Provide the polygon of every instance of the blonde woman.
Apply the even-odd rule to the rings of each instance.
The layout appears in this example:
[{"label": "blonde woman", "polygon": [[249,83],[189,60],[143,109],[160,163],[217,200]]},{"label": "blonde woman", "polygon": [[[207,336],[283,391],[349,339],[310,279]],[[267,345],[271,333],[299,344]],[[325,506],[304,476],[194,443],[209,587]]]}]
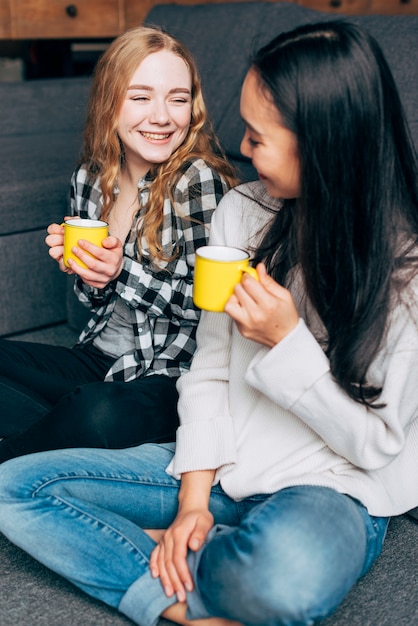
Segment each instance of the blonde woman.
[{"label": "blonde woman", "polygon": [[200,312],[192,304],[192,283],[195,249],[207,242],[210,217],[221,198],[236,181],[209,124],[196,66],[189,52],[171,36],[153,28],[138,27],[115,39],[97,65],[91,92],[81,163],[73,174],[71,188],[71,214],[79,217],[107,220],[110,231],[101,248],[80,240],[73,252],[87,267],[70,260],[70,269],[63,264],[63,226],[50,224],[46,239],[50,255],[64,272],[76,275],[76,291],[81,302],[90,308],[91,316],[75,347],[68,348],[2,340],[0,344],[0,438],[0,461],[32,452],[74,446],[107,447],[127,447],[147,441],[171,441],[178,425],[176,380],[188,367],[195,348],[195,332]]}]

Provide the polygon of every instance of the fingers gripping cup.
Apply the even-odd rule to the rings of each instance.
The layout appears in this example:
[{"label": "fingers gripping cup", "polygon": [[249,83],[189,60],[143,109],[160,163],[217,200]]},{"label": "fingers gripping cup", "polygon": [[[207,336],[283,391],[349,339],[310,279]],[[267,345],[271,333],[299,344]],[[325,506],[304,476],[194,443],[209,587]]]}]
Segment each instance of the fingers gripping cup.
[{"label": "fingers gripping cup", "polygon": [[78,245],[78,242],[81,238],[98,246],[102,246],[102,242],[108,235],[108,224],[102,220],[84,219],[77,218],[68,220],[61,225],[64,227],[64,249],[63,260],[65,265],[69,268],[68,259],[71,258],[81,267],[88,267],[81,260],[73,255],[72,248]]},{"label": "fingers gripping cup", "polygon": [[246,251],[236,248],[224,246],[204,246],[197,249],[194,276],[193,300],[195,305],[202,309],[214,312],[223,312],[227,301],[233,293],[235,285],[241,282],[243,273],[248,273],[258,280],[257,271],[249,265],[249,256]]}]

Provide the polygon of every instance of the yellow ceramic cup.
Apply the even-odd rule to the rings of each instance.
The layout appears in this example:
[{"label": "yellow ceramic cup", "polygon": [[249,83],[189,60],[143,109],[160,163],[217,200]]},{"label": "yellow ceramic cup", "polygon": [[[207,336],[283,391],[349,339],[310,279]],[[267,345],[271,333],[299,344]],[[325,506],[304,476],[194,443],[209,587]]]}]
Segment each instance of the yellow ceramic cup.
[{"label": "yellow ceramic cup", "polygon": [[72,254],[72,248],[78,245],[78,242],[81,238],[101,247],[102,242],[108,235],[108,224],[102,220],[86,219],[77,218],[68,220],[61,225],[64,226],[64,249],[63,260],[65,265],[69,268],[68,259],[72,258],[76,263],[82,267],[88,267],[81,260]]},{"label": "yellow ceramic cup", "polygon": [[258,280],[257,271],[249,265],[249,256],[247,252],[238,248],[223,246],[204,246],[197,249],[194,276],[193,301],[196,306],[207,311],[218,312],[223,312],[226,303],[233,293],[235,285],[241,281],[243,273],[248,273]]}]

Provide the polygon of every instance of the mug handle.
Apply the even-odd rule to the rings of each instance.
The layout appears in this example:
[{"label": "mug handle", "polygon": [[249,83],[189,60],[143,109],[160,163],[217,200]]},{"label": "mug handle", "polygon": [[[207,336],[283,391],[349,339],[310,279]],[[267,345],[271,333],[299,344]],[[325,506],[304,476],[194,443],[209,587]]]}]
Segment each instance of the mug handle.
[{"label": "mug handle", "polygon": [[258,281],[259,281],[259,277],[257,272],[256,269],[250,266],[247,267],[241,270],[243,273],[247,273],[249,274]]}]

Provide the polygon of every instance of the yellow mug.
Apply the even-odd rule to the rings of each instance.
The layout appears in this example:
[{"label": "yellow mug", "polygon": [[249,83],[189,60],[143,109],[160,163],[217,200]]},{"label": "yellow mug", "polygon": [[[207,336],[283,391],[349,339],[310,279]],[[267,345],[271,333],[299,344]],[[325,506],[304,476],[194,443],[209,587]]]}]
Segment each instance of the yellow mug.
[{"label": "yellow mug", "polygon": [[108,236],[108,226],[107,222],[100,220],[77,218],[65,221],[62,225],[64,228],[64,247],[63,260],[65,265],[69,268],[68,259],[71,258],[80,266],[86,268],[87,266],[77,257],[72,254],[72,248],[78,245],[78,242],[81,238],[98,246],[101,246],[103,239]]},{"label": "yellow mug", "polygon": [[238,248],[223,246],[208,246],[198,247],[196,254],[194,277],[193,298],[194,304],[201,309],[214,312],[223,312],[227,301],[233,293],[235,285],[241,281],[243,273],[248,273],[258,280],[257,271],[249,265],[249,256],[247,252]]}]

